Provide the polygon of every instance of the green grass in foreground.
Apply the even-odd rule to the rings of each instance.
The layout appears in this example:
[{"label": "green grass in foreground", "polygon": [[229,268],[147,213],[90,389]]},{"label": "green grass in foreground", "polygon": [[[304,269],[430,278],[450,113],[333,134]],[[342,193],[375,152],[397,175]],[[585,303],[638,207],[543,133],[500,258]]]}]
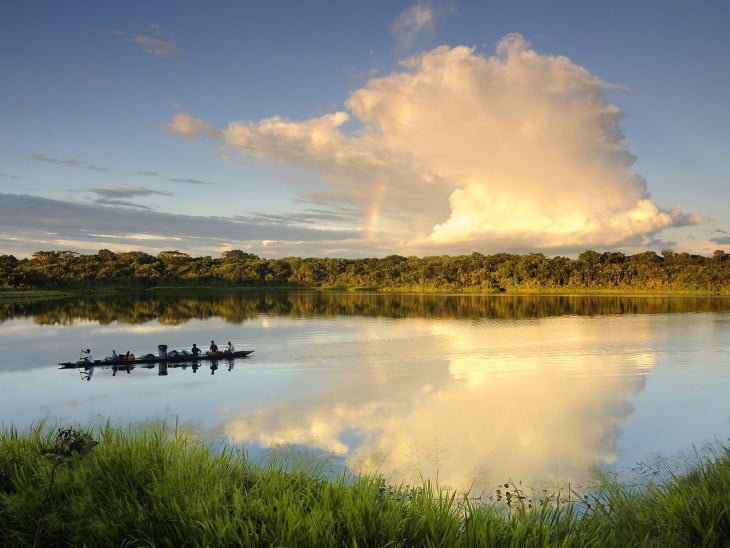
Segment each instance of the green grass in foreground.
[{"label": "green grass in foreground", "polygon": [[105,426],[90,433],[98,445],[89,444],[85,435],[59,449],[58,432],[42,424],[23,434],[5,426],[0,433],[0,546],[44,546],[564,546],[721,546],[730,544],[730,452],[724,448],[711,459],[698,461],[690,472],[644,486],[640,491],[604,476],[594,496],[580,503],[560,503],[554,496],[537,503],[515,496],[509,505],[483,505],[451,495],[445,496],[430,484],[414,490],[386,489],[378,478],[328,480],[305,472],[288,472],[276,467],[257,468],[238,450],[215,451],[163,425],[137,426],[124,430]]}]

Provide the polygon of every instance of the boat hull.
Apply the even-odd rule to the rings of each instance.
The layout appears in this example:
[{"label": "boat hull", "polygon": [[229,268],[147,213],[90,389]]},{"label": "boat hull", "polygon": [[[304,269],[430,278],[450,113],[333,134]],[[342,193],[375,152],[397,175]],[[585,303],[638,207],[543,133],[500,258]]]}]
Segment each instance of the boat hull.
[{"label": "boat hull", "polygon": [[197,357],[190,354],[179,354],[172,356],[161,357],[150,354],[132,359],[124,359],[121,357],[116,360],[96,360],[92,363],[87,360],[81,360],[73,362],[60,362],[59,366],[64,369],[85,368],[92,366],[118,366],[123,367],[135,365],[163,363],[171,364],[178,363],[194,363],[204,361],[231,360],[238,358],[244,358],[255,352],[252,350],[243,350],[241,351],[229,352],[221,351],[213,353],[209,352],[199,354]]}]

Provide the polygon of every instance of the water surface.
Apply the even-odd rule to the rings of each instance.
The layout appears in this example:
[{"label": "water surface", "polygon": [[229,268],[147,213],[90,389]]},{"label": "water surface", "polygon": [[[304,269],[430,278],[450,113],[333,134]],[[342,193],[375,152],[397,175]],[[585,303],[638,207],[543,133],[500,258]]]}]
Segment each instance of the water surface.
[{"label": "water surface", "polygon": [[[446,486],[479,492],[511,479],[528,483],[584,481],[595,464],[623,471],[658,454],[673,455],[727,437],[730,402],[726,394],[730,379],[730,300],[723,298],[617,297],[545,297],[333,294],[248,292],[203,295],[167,294],[128,295],[125,299],[85,299],[1,308],[0,413],[3,423],[25,428],[43,418],[84,424],[108,419],[124,426],[131,421],[175,417],[213,439],[220,437],[244,447],[251,456],[302,449],[354,470],[377,471],[393,481],[419,482],[426,477]],[[81,348],[91,347],[98,359],[112,352],[155,353],[159,343],[174,348],[206,347],[212,338],[220,345],[231,339],[239,349],[256,349],[252,357],[211,367],[137,367],[129,372],[96,367],[90,382],[76,370],[58,370],[57,362],[77,359]]]}]

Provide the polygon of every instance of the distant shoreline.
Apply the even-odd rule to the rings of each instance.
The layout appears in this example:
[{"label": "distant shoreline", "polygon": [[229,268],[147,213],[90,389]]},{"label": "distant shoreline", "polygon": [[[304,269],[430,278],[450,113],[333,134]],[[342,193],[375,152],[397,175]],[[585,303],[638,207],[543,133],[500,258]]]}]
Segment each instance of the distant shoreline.
[{"label": "distant shoreline", "polygon": [[28,259],[18,259],[9,255],[0,256],[0,290],[30,290],[113,292],[118,289],[134,290],[214,288],[237,289],[297,289],[410,293],[527,294],[730,295],[730,255],[720,250],[709,257],[665,250],[659,255],[651,251],[629,256],[619,252],[584,251],[575,259],[558,256],[550,258],[538,253],[519,255],[511,254],[408,257],[393,255],[381,258],[346,259],[342,258],[297,258],[267,259],[237,250],[224,252],[220,258],[195,257],[176,251],[165,251],[154,256],[141,252],[114,252],[102,249],[95,255],[83,255],[70,251],[39,251]]},{"label": "distant shoreline", "polygon": [[[423,295],[496,296],[564,297],[584,297],[591,296],[648,298],[653,297],[700,297],[715,298],[730,297],[729,293],[714,293],[706,291],[689,291],[680,293],[675,291],[635,290],[618,289],[614,290],[592,290],[580,289],[571,291],[546,289],[516,290],[497,292],[466,290],[444,290],[432,289],[421,291],[408,288],[404,289],[392,288],[372,289],[331,288],[327,289],[294,287],[255,287],[221,286],[206,287],[194,286],[165,286],[145,288],[143,292],[223,292],[237,291],[248,292],[264,291],[271,292],[304,291],[329,294],[343,293]],[[83,296],[112,297],[123,293],[128,294],[129,289],[101,287],[96,289],[72,290],[65,291],[57,290],[34,290],[0,289],[0,304],[16,304],[73,298]]]}]

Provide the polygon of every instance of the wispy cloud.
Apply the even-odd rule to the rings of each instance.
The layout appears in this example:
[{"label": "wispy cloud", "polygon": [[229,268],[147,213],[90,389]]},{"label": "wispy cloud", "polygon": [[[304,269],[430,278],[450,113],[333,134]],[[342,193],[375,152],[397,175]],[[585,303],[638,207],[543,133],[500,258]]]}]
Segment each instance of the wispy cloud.
[{"label": "wispy cloud", "polygon": [[26,105],[34,104],[36,102],[35,101],[26,95],[17,95],[16,97],[15,95],[15,100],[19,103]]},{"label": "wispy cloud", "polygon": [[29,155],[31,159],[42,162],[46,162],[61,166],[72,167],[94,171],[105,172],[109,172],[110,168],[100,167],[84,161],[69,157],[54,157],[39,153],[33,153]]},{"label": "wispy cloud", "polygon": [[145,26],[145,30],[148,35],[153,35],[161,37],[163,36],[168,37],[172,37],[171,33],[163,30],[161,26],[158,22],[155,21],[150,23]]},{"label": "wispy cloud", "polygon": [[252,212],[247,216],[237,216],[236,219],[258,223],[270,223],[280,225],[300,225],[321,226],[325,223],[329,226],[338,225],[357,225],[359,221],[359,216],[352,214],[334,211],[327,209],[312,209],[302,211],[285,215],[279,215],[260,212]]},{"label": "wispy cloud", "polygon": [[[171,42],[150,36],[138,34],[134,34],[111,28],[105,28],[100,30],[119,36],[128,41],[138,45],[147,53],[160,57],[180,60],[184,60],[184,56],[179,51],[177,46]],[[149,34],[161,35],[160,26],[153,22],[152,26],[148,25],[146,29]]]},{"label": "wispy cloud", "polygon": [[20,180],[24,179],[24,177],[18,175],[0,172],[0,178],[4,179],[13,180]]},{"label": "wispy cloud", "polygon": [[30,155],[33,160],[52,163],[58,165],[66,166],[79,167],[81,163],[77,160],[72,158],[67,157],[63,157],[59,158],[47,156],[43,154],[38,153],[34,153]]},{"label": "wispy cloud", "polygon": [[139,187],[119,186],[121,187],[99,188],[89,188],[88,191],[92,193],[108,199],[129,198],[136,196],[147,196],[151,195],[172,196],[172,194],[168,192],[160,191],[143,187]]},{"label": "wispy cloud", "polygon": [[[619,125],[623,113],[606,99],[606,90],[613,87],[565,57],[539,54],[519,35],[508,35],[499,42],[495,56],[483,57],[470,48],[442,46],[404,61],[402,71],[369,81],[344,101],[347,110],[298,121],[276,116],[256,121],[231,121],[224,131],[186,113],[176,114],[167,129],[187,139],[200,135],[220,139],[244,156],[302,165],[319,172],[328,187],[315,190],[320,199],[353,207],[362,213],[361,225],[404,252],[538,249],[571,252],[588,248],[642,245],[666,228],[704,223],[704,217],[658,206],[650,197],[646,180],[631,170],[634,160]],[[344,125],[353,120],[360,124],[359,132],[345,131]]]},{"label": "wispy cloud", "polygon": [[391,31],[396,40],[404,47],[409,47],[420,35],[433,32],[437,19],[444,14],[452,10],[451,4],[443,3],[437,4],[427,0],[418,2],[405,9],[391,27]]},{"label": "wispy cloud", "polygon": [[172,58],[182,60],[183,58],[179,52],[176,45],[169,42],[140,35],[135,35],[127,37],[129,40],[139,45],[147,52],[160,57]]},{"label": "wispy cloud", "polygon": [[359,233],[353,230],[328,230],[321,227],[308,227],[290,223],[274,222],[261,217],[242,220],[217,217],[201,217],[155,212],[133,204],[122,207],[108,207],[120,205],[114,197],[107,199],[105,205],[94,203],[74,203],[26,195],[0,193],[0,254],[9,253],[26,256],[40,249],[73,249],[81,251],[93,251],[106,247],[122,250],[141,250],[153,253],[168,249],[171,244],[180,249],[180,242],[185,242],[185,251],[195,255],[214,255],[228,249],[241,249],[259,253],[265,249],[268,256],[315,255],[326,254],[333,250],[348,249],[357,254]]},{"label": "wispy cloud", "polygon": [[216,183],[193,178],[169,178],[168,181],[173,182],[186,184],[201,185],[212,185]]},{"label": "wispy cloud", "polygon": [[124,200],[106,199],[99,199],[94,202],[101,205],[109,206],[113,206],[131,208],[139,209],[144,210],[151,210],[151,207]]}]

